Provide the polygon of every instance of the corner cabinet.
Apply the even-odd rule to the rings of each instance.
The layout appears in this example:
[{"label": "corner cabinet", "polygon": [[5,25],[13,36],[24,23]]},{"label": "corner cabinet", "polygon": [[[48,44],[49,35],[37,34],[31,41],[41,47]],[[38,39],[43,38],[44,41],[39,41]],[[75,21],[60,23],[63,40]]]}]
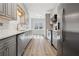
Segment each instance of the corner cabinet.
[{"label": "corner cabinet", "polygon": [[8,38],[2,39],[0,41],[0,56],[16,56],[16,36],[13,36]]},{"label": "corner cabinet", "polygon": [[17,17],[17,4],[15,3],[0,3],[0,16],[8,18],[15,20]]}]

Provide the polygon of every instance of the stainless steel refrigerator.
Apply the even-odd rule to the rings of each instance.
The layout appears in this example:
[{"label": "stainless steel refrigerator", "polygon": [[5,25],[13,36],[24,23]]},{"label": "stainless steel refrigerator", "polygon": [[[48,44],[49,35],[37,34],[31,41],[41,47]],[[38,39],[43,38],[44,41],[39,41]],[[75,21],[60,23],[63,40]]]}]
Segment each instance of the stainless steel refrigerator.
[{"label": "stainless steel refrigerator", "polygon": [[[67,56],[79,56],[79,3],[62,3],[64,4],[60,3],[60,5],[59,5],[57,10],[58,12],[57,14],[58,16],[57,15],[58,19],[57,19],[60,24],[61,32],[60,36],[61,34],[62,36],[63,37],[59,40],[58,45],[58,51],[61,51],[62,53],[62,55]],[[60,55],[59,53],[58,55]]]}]

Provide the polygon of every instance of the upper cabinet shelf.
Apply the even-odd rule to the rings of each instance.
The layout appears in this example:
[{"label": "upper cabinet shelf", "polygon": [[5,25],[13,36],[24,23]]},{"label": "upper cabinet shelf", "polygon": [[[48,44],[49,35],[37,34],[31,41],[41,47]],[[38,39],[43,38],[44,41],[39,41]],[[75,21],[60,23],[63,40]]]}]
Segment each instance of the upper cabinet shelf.
[{"label": "upper cabinet shelf", "polygon": [[17,4],[15,3],[0,3],[0,17],[3,18],[5,17],[8,18],[15,20],[17,17]]}]

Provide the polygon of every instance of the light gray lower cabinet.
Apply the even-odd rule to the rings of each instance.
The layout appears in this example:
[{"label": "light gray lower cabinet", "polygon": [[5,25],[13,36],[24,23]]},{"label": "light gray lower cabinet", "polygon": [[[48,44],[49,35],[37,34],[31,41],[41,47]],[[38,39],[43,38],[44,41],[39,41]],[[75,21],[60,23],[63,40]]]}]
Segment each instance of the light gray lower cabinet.
[{"label": "light gray lower cabinet", "polygon": [[16,56],[16,45],[14,45],[10,47],[9,48],[8,53],[9,51],[9,56]]},{"label": "light gray lower cabinet", "polygon": [[2,48],[4,49],[0,49],[0,56],[7,56],[8,54],[8,48]]},{"label": "light gray lower cabinet", "polygon": [[0,56],[16,56],[16,36],[14,36],[0,40]]}]

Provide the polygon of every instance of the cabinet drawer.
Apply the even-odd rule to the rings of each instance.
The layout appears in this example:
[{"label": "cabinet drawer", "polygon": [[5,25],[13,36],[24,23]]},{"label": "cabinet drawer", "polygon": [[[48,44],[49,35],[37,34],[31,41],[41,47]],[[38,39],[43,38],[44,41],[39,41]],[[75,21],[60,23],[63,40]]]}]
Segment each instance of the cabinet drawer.
[{"label": "cabinet drawer", "polygon": [[9,45],[11,46],[3,46],[2,50],[1,48],[0,51],[0,56],[16,56],[16,44],[11,45],[13,44]]},{"label": "cabinet drawer", "polygon": [[16,36],[15,36],[1,40],[0,41],[0,49],[4,48],[2,47],[10,46],[14,44],[16,44]]}]

